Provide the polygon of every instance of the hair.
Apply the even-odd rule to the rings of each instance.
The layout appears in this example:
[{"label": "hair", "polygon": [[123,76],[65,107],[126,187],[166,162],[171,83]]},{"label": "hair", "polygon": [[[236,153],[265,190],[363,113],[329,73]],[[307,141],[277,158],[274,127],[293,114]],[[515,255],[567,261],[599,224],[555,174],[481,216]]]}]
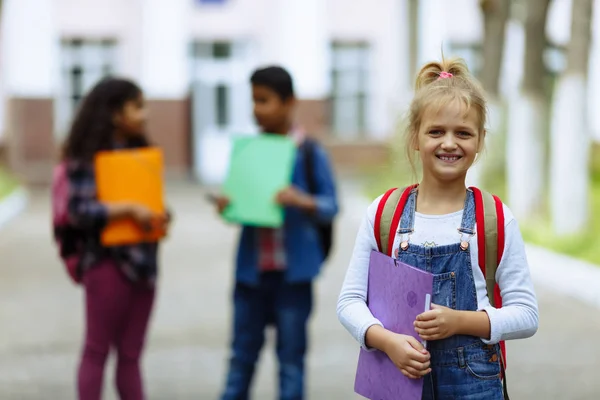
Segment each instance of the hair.
[{"label": "hair", "polygon": [[[111,77],[107,77],[99,81],[84,98],[74,119],[63,147],[62,159],[68,159],[87,162],[92,161],[96,152],[111,149],[113,144],[113,135],[116,128],[113,122],[114,114],[122,110],[128,101],[136,100],[142,95],[142,91],[136,84],[129,80]],[[134,147],[142,147],[148,144],[144,136],[132,140],[130,145]]]},{"label": "hair", "polygon": [[250,79],[251,85],[257,85],[264,86],[274,91],[279,96],[282,101],[288,100],[289,98],[294,97],[293,79],[288,71],[282,67],[278,66],[269,66],[264,68],[260,68],[254,71]]},{"label": "hair", "polygon": [[[414,158],[418,135],[422,122],[423,115],[426,109],[433,107],[435,111],[454,101],[460,101],[465,107],[465,114],[469,113],[473,107],[478,115],[478,126],[480,142],[483,138],[487,119],[487,109],[484,91],[480,84],[471,74],[464,60],[459,58],[447,59],[442,58],[442,62],[431,62],[423,66],[417,76],[415,87],[415,95],[410,105],[406,133],[406,155],[416,176],[416,170]],[[449,73],[450,77],[444,76]]]}]

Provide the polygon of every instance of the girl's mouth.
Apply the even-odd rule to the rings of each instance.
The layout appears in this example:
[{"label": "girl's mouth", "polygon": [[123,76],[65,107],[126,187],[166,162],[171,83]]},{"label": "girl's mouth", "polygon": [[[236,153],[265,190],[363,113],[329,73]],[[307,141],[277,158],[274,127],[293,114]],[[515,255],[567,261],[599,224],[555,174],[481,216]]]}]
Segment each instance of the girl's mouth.
[{"label": "girl's mouth", "polygon": [[461,159],[462,157],[463,156],[452,154],[443,154],[439,155],[436,155],[437,158],[445,162],[449,163],[453,163]]}]

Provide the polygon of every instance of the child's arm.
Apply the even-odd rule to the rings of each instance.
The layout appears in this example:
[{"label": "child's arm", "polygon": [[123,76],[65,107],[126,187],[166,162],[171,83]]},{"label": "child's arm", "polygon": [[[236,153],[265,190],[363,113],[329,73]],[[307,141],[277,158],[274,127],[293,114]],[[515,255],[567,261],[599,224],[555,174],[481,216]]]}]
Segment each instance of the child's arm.
[{"label": "child's arm", "polygon": [[307,193],[300,189],[293,186],[285,189],[277,194],[277,200],[280,204],[299,208],[313,215],[319,220],[325,222],[331,221],[338,212],[338,203],[334,175],[327,155],[324,149],[319,146],[315,146],[314,151],[314,156],[312,160],[314,164],[313,169],[316,193],[312,194]]},{"label": "child's arm", "polygon": [[69,194],[68,205],[69,217],[75,226],[84,229],[100,229],[105,226],[111,213],[114,216],[120,215],[125,216],[127,213],[127,207],[121,206],[114,206],[109,214],[110,209],[96,200],[96,195],[95,174],[92,166],[84,163],[74,162],[70,162],[68,166]]},{"label": "child's arm", "polygon": [[496,273],[496,281],[499,285],[503,301],[502,307],[498,309],[488,305],[483,308],[489,317],[490,323],[490,340],[483,340],[488,344],[494,344],[503,340],[521,339],[531,337],[538,331],[538,305],[531,277],[524,244],[517,222],[512,216],[509,209],[505,207],[505,215],[508,221],[505,226],[505,247],[502,259]]},{"label": "child's arm", "polygon": [[445,339],[451,336],[459,334],[479,337],[490,340],[490,330],[491,330],[489,317],[485,311],[469,311],[455,310],[432,303],[431,310],[419,315],[414,323],[415,330],[423,340],[429,341]]},{"label": "child's arm", "polygon": [[223,212],[229,204],[230,203],[229,198],[223,195],[217,195],[215,194],[209,193],[206,195],[206,199],[213,204],[214,204],[219,214],[222,214]]},{"label": "child's arm", "polygon": [[328,222],[332,220],[338,212],[339,209],[334,175],[329,158],[326,152],[322,147],[317,145],[315,148],[315,155],[313,159],[314,163],[313,173],[315,174],[315,182],[316,192],[312,197],[315,203],[315,208],[314,215],[321,221]]},{"label": "child's arm", "polygon": [[277,203],[281,205],[298,208],[310,213],[316,213],[318,206],[315,197],[305,192],[294,186],[290,186],[277,193],[276,199]]},{"label": "child's arm", "polygon": [[383,326],[381,322],[373,316],[366,303],[367,297],[369,263],[371,250],[377,248],[373,230],[373,222],[379,198],[369,208],[359,228],[350,262],[337,304],[337,315],[340,322],[365,350],[370,350],[365,341],[366,332],[369,328],[375,325]]},{"label": "child's arm", "polygon": [[374,233],[373,222],[379,198],[369,208],[365,217],[362,222],[357,235],[354,249],[350,263],[337,304],[337,312],[338,318],[342,324],[365,350],[371,351],[376,349],[385,352],[403,374],[410,378],[416,379],[430,372],[429,365],[430,355],[420,342],[410,336],[393,333],[384,328],[381,322],[373,316],[366,303],[367,296],[369,263],[371,250],[377,248]]},{"label": "child's arm", "polygon": [[92,167],[84,164],[70,164],[68,172],[69,186],[70,190],[68,204],[69,217],[73,224],[82,229],[101,229],[110,221],[125,218],[133,218],[140,223],[148,223],[154,217],[151,212],[142,206],[128,203],[102,203],[97,200],[96,196],[95,175]]},{"label": "child's arm", "polygon": [[[538,307],[526,257],[524,244],[516,220],[508,219],[505,229],[506,242],[502,260],[495,276],[500,288],[503,300],[503,307],[498,309],[488,304],[479,311],[457,311],[442,306],[432,305],[433,309],[418,316],[415,322],[415,331],[425,340],[440,340],[456,334],[470,335],[480,337],[487,344],[494,344],[503,340],[520,339],[529,337],[534,335],[538,327]],[[505,208],[505,215],[509,214]]]}]

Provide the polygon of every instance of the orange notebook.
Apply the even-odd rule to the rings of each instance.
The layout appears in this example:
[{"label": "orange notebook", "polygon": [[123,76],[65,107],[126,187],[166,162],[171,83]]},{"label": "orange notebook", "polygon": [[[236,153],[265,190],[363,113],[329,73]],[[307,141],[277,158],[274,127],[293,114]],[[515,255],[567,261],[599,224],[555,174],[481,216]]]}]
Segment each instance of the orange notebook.
[{"label": "orange notebook", "polygon": [[[164,167],[162,151],[154,146],[146,148],[118,150],[99,152],[95,158],[95,169],[98,200],[102,202],[134,202],[144,205],[156,213],[164,213],[163,172]],[[156,242],[166,235],[161,229],[156,229],[150,232],[145,232],[132,220],[123,219],[109,223],[101,235],[102,244],[106,246],[133,244],[143,242]]]}]

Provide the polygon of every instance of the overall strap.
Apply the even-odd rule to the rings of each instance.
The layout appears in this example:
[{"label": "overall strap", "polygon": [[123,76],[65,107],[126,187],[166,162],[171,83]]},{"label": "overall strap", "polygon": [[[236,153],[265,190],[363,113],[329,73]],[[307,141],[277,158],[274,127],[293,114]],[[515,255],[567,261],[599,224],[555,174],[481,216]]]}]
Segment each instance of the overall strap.
[{"label": "overall strap", "polygon": [[403,189],[393,188],[388,190],[383,196],[378,205],[374,223],[374,234],[377,242],[378,250],[391,257],[395,235],[403,210],[410,193],[417,185],[413,185]]},{"label": "overall strap", "polygon": [[475,235],[476,222],[475,201],[475,196],[472,190],[467,190],[467,191],[463,208],[463,214],[460,227],[459,226],[458,230],[461,235],[461,241],[462,239],[462,235],[467,235],[471,237]]}]

